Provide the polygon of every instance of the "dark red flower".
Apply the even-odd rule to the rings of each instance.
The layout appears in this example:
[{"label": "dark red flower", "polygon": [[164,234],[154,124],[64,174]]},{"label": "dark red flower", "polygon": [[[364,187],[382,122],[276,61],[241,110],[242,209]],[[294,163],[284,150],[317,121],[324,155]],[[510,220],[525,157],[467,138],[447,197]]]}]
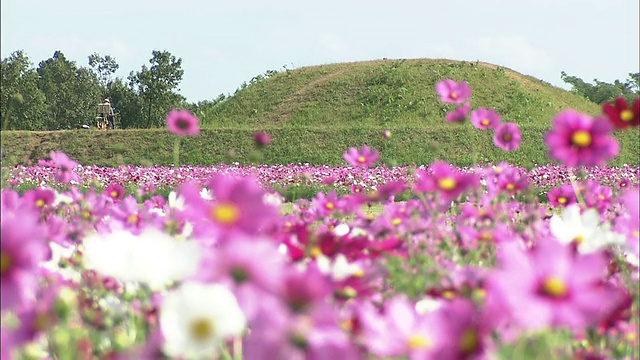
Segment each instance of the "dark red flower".
[{"label": "dark red flower", "polygon": [[623,129],[632,126],[640,126],[640,98],[636,98],[631,108],[623,97],[619,97],[612,103],[605,103],[603,106],[603,113],[608,117],[615,127]]}]

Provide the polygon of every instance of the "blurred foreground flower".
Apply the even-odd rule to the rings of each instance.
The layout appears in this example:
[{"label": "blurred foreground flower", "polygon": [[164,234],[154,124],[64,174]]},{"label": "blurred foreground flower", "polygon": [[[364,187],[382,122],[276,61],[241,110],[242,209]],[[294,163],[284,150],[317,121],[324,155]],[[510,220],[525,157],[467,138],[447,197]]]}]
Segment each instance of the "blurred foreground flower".
[{"label": "blurred foreground flower", "polygon": [[378,161],[378,150],[369,148],[366,144],[360,150],[354,147],[350,148],[349,151],[344,154],[343,155],[344,160],[348,162],[350,165],[364,167],[368,167],[372,165]]},{"label": "blurred foreground flower", "polygon": [[467,103],[446,114],[445,119],[450,122],[461,122],[465,120],[469,113],[470,109],[471,108],[469,103]]},{"label": "blurred foreground flower", "polygon": [[262,147],[269,145],[271,141],[270,135],[264,132],[256,132],[254,135],[254,141],[257,146]]},{"label": "blurred foreground flower", "polygon": [[630,126],[640,126],[640,98],[636,98],[632,106],[629,106],[624,98],[619,97],[612,103],[605,103],[602,108],[603,112],[609,119],[615,127],[624,129]]},{"label": "blurred foreground flower", "polygon": [[457,104],[465,103],[471,95],[471,89],[466,82],[456,82],[450,79],[447,79],[440,82],[436,85],[436,90],[439,95],[442,102],[447,103],[459,103]]},{"label": "blurred foreground flower", "polygon": [[199,358],[216,358],[224,341],[241,334],[246,325],[246,318],[241,310],[233,293],[224,286],[217,284],[204,284],[189,282],[167,295],[164,299],[159,318],[161,330],[165,340],[163,350],[166,355],[174,357]]},{"label": "blurred foreground flower", "polygon": [[500,124],[501,118],[499,114],[495,110],[491,109],[484,108],[480,108],[471,112],[470,120],[473,126],[479,129],[483,130],[490,129],[494,129]]},{"label": "blurred foreground flower", "polygon": [[514,151],[518,149],[520,145],[521,141],[521,131],[518,125],[514,123],[503,123],[498,125],[495,129],[494,138],[493,140],[495,145],[496,146],[506,151]]},{"label": "blurred foreground flower", "polygon": [[173,133],[180,136],[193,136],[199,134],[200,130],[199,125],[199,119],[195,116],[191,114],[188,110],[175,110],[170,111],[166,119],[167,128],[169,132]]},{"label": "blurred foreground flower", "polygon": [[593,118],[586,114],[579,113],[573,110],[566,110],[556,115],[553,121],[553,130],[546,135],[545,142],[550,150],[550,157],[555,159],[570,167],[583,166],[599,166],[618,155],[620,148],[617,140],[611,137],[612,124],[603,118]]},{"label": "blurred foreground flower", "polygon": [[167,234],[153,228],[146,228],[138,236],[126,231],[118,231],[107,234],[96,233],[86,237],[84,241],[84,259],[86,268],[93,269],[104,275],[116,278],[121,281],[136,281],[146,283],[152,288],[157,288],[161,287],[170,281],[177,281],[196,274],[200,260],[201,252],[199,244],[193,241],[179,241]]}]

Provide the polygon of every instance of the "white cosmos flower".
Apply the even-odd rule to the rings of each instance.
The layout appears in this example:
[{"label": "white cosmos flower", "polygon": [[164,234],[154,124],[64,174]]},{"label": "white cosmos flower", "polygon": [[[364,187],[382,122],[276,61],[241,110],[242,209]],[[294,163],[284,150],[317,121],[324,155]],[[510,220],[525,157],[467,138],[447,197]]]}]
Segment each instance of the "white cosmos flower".
[{"label": "white cosmos flower", "polygon": [[173,357],[197,358],[209,359],[213,358],[218,354],[223,341],[232,337],[240,335],[246,326],[246,318],[239,306],[233,293],[223,285],[217,284],[204,284],[192,282],[187,282],[165,297],[160,310],[159,319],[160,327],[165,340],[163,350],[166,355]]},{"label": "white cosmos flower", "polygon": [[175,191],[171,191],[168,197],[168,206],[173,209],[178,210],[183,210],[185,201],[184,197],[180,196],[179,197]]},{"label": "white cosmos flower", "polygon": [[580,212],[580,206],[576,203],[565,208],[562,216],[554,215],[550,220],[550,229],[552,233],[561,243],[568,244],[574,241],[578,246],[578,252],[583,254],[595,252],[610,245],[619,245],[624,244],[624,237],[611,231],[609,223],[603,224],[601,221],[600,216],[596,209],[588,209],[582,215]]},{"label": "white cosmos flower", "polygon": [[86,237],[83,244],[84,248],[84,260],[86,268],[93,269],[104,275],[110,276],[122,281],[135,281],[145,283],[156,290],[170,281],[178,281],[196,274],[200,261],[201,248],[195,241],[180,241],[163,232],[153,228],[147,228],[138,236],[126,231],[121,230],[107,234],[96,233]]},{"label": "white cosmos flower", "polygon": [[210,190],[206,188],[202,188],[200,192],[201,199],[202,198],[206,200],[213,200],[213,194]]},{"label": "white cosmos flower", "polygon": [[316,257],[316,263],[321,272],[326,274],[330,274],[334,281],[341,281],[353,276],[363,276],[364,274],[362,267],[358,264],[354,263],[349,263],[345,256],[339,253],[333,261],[327,257],[323,255]]}]

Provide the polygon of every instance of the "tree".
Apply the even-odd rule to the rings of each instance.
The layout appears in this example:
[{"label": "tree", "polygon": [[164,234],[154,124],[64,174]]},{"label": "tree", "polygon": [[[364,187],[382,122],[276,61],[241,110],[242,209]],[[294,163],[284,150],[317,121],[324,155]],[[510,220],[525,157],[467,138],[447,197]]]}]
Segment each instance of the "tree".
[{"label": "tree", "polygon": [[604,82],[594,79],[594,84],[587,83],[580,78],[568,75],[562,70],[561,77],[564,82],[572,85],[572,91],[595,103],[600,104],[613,101],[618,97],[624,97],[629,102],[634,101],[640,94],[639,89],[640,73],[629,73],[630,79],[625,81],[615,80],[613,84]]},{"label": "tree", "polygon": [[20,50],[12,53],[12,55],[2,60],[0,64],[0,72],[1,76],[0,87],[0,117],[2,126],[2,130],[44,130],[45,106],[45,98],[43,93],[38,89],[37,84],[38,76],[24,52]]},{"label": "tree", "polygon": [[67,60],[62,52],[56,51],[52,58],[40,62],[37,72],[39,76],[38,86],[45,95],[47,107],[47,118],[45,122],[46,128],[50,130],[61,129],[70,129],[78,125],[92,122],[96,114],[96,106],[102,97],[100,85],[96,74],[85,68],[78,68],[74,62]]},{"label": "tree", "polygon": [[111,98],[118,114],[119,122],[118,126],[121,128],[140,128],[145,126],[142,103],[142,99],[132,87],[124,83],[123,79],[117,78],[111,82],[107,93],[107,97]]},{"label": "tree", "polygon": [[89,65],[93,70],[96,74],[99,80],[100,84],[104,90],[105,96],[112,82],[112,77],[119,68],[119,66],[114,58],[109,55],[101,56],[97,53],[93,53],[92,55],[88,56],[88,61]]},{"label": "tree", "polygon": [[143,65],[140,71],[136,73],[131,72],[128,78],[132,88],[136,89],[138,93],[144,101],[144,112],[146,116],[145,127],[156,127],[163,126],[164,119],[169,110],[173,108],[180,107],[184,104],[186,99],[177,93],[179,84],[181,82],[184,72],[181,68],[182,59],[176,57],[167,51],[159,51],[153,50],[152,57],[149,61],[150,67]]}]

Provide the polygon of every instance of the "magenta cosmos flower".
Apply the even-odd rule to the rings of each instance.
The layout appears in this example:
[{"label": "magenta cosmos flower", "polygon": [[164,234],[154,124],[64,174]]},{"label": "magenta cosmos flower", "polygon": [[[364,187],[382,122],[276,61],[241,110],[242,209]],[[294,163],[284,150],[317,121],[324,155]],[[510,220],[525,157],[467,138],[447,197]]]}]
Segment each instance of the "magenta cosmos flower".
[{"label": "magenta cosmos flower", "polygon": [[503,123],[498,125],[495,129],[494,136],[493,140],[496,147],[500,148],[506,151],[514,151],[518,149],[520,145],[521,141],[521,131],[518,125],[514,123]]},{"label": "magenta cosmos flower", "polygon": [[436,161],[429,166],[430,171],[420,170],[416,172],[417,178],[415,189],[415,193],[435,192],[439,192],[444,201],[448,202],[456,199],[467,189],[477,186],[479,181],[475,175],[461,172],[446,162]]},{"label": "magenta cosmos flower", "polygon": [[270,135],[264,132],[257,132],[255,133],[254,134],[254,141],[257,146],[262,147],[269,145],[271,141]]},{"label": "magenta cosmos flower", "polygon": [[567,110],[557,114],[553,121],[553,130],[547,133],[545,141],[550,150],[549,156],[571,167],[603,165],[608,160],[618,155],[620,148],[617,140],[611,137],[612,126],[610,122],[603,118],[593,118],[589,115],[580,113],[573,110]]},{"label": "magenta cosmos flower", "polygon": [[566,326],[575,330],[582,330],[586,327],[597,323],[600,319],[616,306],[620,300],[619,293],[613,289],[602,285],[606,280],[607,262],[602,253],[575,256],[571,248],[551,239],[544,239],[538,243],[534,251],[526,253],[517,242],[503,244],[499,254],[500,267],[488,280],[488,293],[503,299],[504,305],[513,318],[525,329],[538,329],[546,327],[562,327]]},{"label": "magenta cosmos flower", "polygon": [[343,155],[343,158],[350,164],[354,166],[364,167],[368,167],[372,165],[378,161],[378,151],[370,148],[365,144],[360,150],[354,147],[350,148],[350,150]]},{"label": "magenta cosmos flower", "polygon": [[468,99],[471,95],[471,89],[466,82],[457,82],[450,79],[446,79],[436,84],[436,90],[439,95],[442,102],[447,103],[455,103],[459,104],[467,102]]},{"label": "magenta cosmos flower", "polygon": [[44,261],[49,251],[48,245],[45,239],[46,230],[40,223],[40,214],[31,206],[26,206],[18,203],[16,208],[8,208],[3,200],[1,207],[1,219],[0,258],[1,310],[16,308],[33,298],[37,287],[40,268],[39,262]]},{"label": "magenta cosmos flower", "polygon": [[449,122],[461,122],[465,120],[469,113],[470,109],[471,108],[469,103],[467,103],[446,114],[445,119]]},{"label": "magenta cosmos flower", "polygon": [[56,168],[55,177],[56,180],[62,183],[67,184],[72,181],[78,181],[79,179],[77,175],[72,171],[77,167],[78,163],[72,160],[63,152],[59,152],[51,151],[50,155],[51,161],[50,165]]},{"label": "magenta cosmos flower", "polygon": [[170,111],[166,119],[167,128],[169,132],[173,133],[180,136],[193,136],[199,134],[200,130],[199,125],[199,119],[195,116],[191,114],[188,110],[175,110]]},{"label": "magenta cosmos flower", "polygon": [[491,109],[484,108],[480,108],[471,112],[470,120],[473,126],[477,128],[482,130],[491,129],[495,129],[501,121],[501,117],[495,110]]}]

